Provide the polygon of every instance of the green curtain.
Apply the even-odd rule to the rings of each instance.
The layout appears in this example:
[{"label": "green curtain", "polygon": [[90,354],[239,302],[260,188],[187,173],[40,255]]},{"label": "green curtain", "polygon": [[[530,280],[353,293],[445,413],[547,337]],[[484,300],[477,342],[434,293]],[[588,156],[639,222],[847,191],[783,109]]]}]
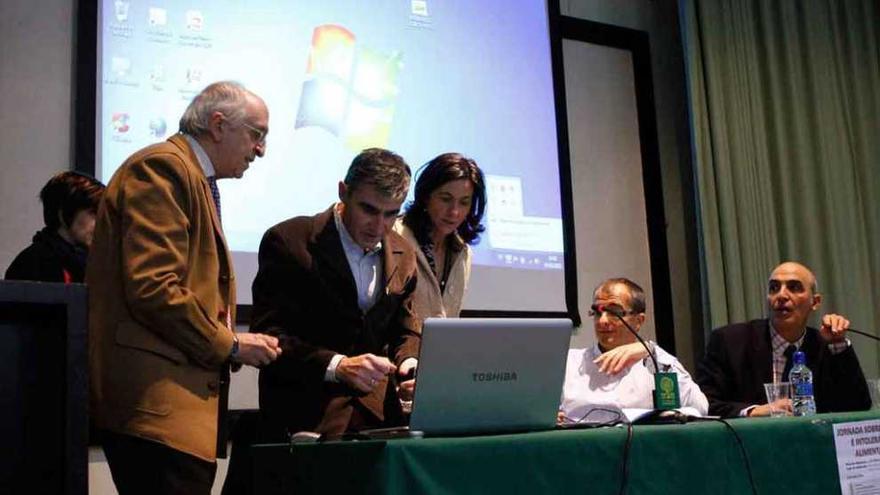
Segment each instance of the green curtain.
[{"label": "green curtain", "polygon": [[[877,0],[681,0],[695,148],[695,169],[699,209],[707,328],[766,315],[765,290],[770,269],[788,258],[806,263],[816,273],[824,302],[818,313],[832,312],[845,314],[856,328],[880,334],[880,101],[880,7]],[[850,334],[869,377],[877,375],[877,344]]]}]

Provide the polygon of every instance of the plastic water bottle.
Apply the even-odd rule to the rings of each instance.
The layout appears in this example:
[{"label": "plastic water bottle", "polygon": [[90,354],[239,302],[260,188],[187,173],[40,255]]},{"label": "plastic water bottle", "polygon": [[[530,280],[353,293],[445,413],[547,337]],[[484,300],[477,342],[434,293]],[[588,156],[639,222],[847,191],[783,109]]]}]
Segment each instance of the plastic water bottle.
[{"label": "plastic water bottle", "polygon": [[816,414],[816,408],[813,391],[813,376],[811,371],[805,364],[805,354],[799,350],[793,357],[793,366],[788,377],[792,387],[792,410],[794,416],[807,416]]}]

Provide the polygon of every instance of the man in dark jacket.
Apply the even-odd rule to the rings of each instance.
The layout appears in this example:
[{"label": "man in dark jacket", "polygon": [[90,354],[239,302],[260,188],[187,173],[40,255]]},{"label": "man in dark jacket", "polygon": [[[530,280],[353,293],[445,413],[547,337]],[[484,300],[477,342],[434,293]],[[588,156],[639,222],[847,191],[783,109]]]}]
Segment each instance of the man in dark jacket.
[{"label": "man in dark jacket", "polygon": [[[818,412],[848,411],[869,409],[871,402],[865,379],[856,355],[845,335],[849,325],[847,318],[834,314],[823,315],[820,329],[807,327],[807,319],[821,304],[822,296],[818,293],[814,274],[803,264],[788,261],[776,267],[770,275],[767,296],[770,318],[734,324],[712,331],[704,360],[697,367],[696,380],[709,400],[709,414],[727,417],[768,416],[770,412],[763,387],[764,383],[786,381],[793,351],[799,350],[805,352],[807,365],[813,373],[814,394]],[[790,400],[785,399],[780,406],[791,411]]]},{"label": "man in dark jacket", "polygon": [[278,433],[308,430],[337,435],[345,431],[400,424],[404,421],[399,399],[409,399],[414,381],[407,376],[417,363],[420,323],[412,310],[412,295],[416,282],[416,255],[409,242],[391,229],[409,187],[410,170],[401,157],[387,150],[369,148],[354,158],[344,181],[339,183],[339,202],[313,217],[296,217],[268,229],[259,249],[259,271],[253,285],[253,309],[252,330],[278,337],[283,352],[278,360],[260,371],[260,407],[265,419]]}]

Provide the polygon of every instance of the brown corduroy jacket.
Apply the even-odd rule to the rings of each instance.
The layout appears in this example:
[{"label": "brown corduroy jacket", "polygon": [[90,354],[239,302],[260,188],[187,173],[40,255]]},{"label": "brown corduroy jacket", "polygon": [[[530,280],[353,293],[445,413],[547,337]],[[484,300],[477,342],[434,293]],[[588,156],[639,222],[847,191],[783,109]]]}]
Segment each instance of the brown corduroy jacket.
[{"label": "brown corduroy jacket", "polygon": [[214,460],[225,440],[217,428],[225,413],[228,382],[228,359],[232,346],[235,299],[235,282],[229,253],[206,178],[185,136],[175,135],[165,142],[151,145],[132,155],[112,177],[98,211],[86,278],[89,289],[90,412],[99,428],[144,438],[209,461]]}]

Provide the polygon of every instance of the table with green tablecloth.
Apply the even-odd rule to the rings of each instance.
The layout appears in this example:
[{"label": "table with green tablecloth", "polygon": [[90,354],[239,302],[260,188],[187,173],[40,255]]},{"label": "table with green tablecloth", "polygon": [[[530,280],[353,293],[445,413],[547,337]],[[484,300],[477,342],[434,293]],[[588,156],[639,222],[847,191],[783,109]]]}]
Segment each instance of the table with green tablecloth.
[{"label": "table with green tablecloth", "polygon": [[[411,494],[434,493],[475,494],[502,493],[618,494],[622,480],[622,463],[628,428],[619,427],[479,436],[331,442],[287,445],[275,444],[253,446],[256,493],[388,493]],[[684,424],[634,425],[628,458],[627,494],[747,494],[752,492],[743,454],[732,430],[719,421],[701,421]],[[839,494],[839,483],[832,424],[880,418],[880,411],[862,412],[801,417],[735,419],[726,421],[742,440],[758,494]]]}]

